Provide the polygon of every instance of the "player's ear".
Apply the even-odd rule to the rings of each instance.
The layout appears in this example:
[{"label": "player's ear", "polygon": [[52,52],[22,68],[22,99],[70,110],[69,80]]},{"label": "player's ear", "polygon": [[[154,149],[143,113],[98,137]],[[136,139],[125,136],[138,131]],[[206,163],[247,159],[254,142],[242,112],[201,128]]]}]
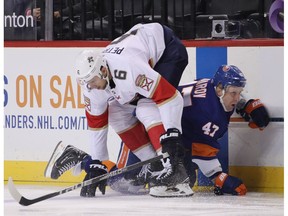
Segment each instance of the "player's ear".
[{"label": "player's ear", "polygon": [[223,88],[221,82],[220,85],[219,83],[215,89],[216,93],[218,97],[222,96],[223,92],[222,93]]},{"label": "player's ear", "polygon": [[109,67],[105,67],[105,71],[104,69],[105,72],[103,73],[104,77],[107,77],[108,75],[109,80],[110,78],[111,80],[112,76],[110,72]]},{"label": "player's ear", "polygon": [[107,67],[102,66],[101,69],[100,69],[102,74],[105,79],[108,74],[108,73],[107,69],[108,71]]}]

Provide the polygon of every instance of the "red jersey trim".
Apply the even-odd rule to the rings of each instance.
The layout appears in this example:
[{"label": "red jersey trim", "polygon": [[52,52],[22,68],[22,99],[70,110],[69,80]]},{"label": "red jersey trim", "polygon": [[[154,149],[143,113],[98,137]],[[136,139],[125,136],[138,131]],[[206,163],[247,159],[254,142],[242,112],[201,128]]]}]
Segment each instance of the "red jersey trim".
[{"label": "red jersey trim", "polygon": [[108,126],[108,109],[106,109],[106,110],[103,114],[96,116],[90,114],[89,112],[85,111],[88,124],[89,128],[94,129],[101,129]]},{"label": "red jersey trim", "polygon": [[176,89],[165,79],[161,77],[160,77],[159,81],[156,87],[155,88],[151,98],[152,98],[153,101],[158,105],[166,101],[172,99],[170,98],[174,98],[176,93]]}]

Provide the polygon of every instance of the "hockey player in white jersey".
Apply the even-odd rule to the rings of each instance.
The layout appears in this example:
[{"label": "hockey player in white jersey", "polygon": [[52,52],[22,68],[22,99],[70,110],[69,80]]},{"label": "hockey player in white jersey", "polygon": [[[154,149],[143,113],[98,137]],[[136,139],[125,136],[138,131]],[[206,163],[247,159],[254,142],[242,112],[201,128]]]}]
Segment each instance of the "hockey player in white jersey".
[{"label": "hockey player in white jersey", "polygon": [[[183,100],[177,89],[182,74],[188,62],[188,57],[186,49],[181,42],[170,29],[157,23],[139,24],[135,26],[125,34],[113,41],[99,54],[92,50],[86,50],[81,53],[76,60],[76,75],[78,83],[83,87],[85,104],[90,136],[90,154],[92,159],[86,163],[85,170],[87,174],[84,181],[107,172],[106,166],[102,164],[102,160],[108,160],[107,141],[108,122],[133,153],[141,160],[147,159],[167,151],[171,157],[159,163],[152,164],[152,169],[160,174],[149,178],[150,190],[150,195],[158,197],[189,196],[193,195],[193,191],[189,186],[189,179],[183,164],[184,150],[181,143],[181,119],[183,107]],[[105,191],[105,181],[101,184],[82,187],[81,196],[95,196],[96,186],[104,195]],[[137,119],[134,114],[135,110]]]}]

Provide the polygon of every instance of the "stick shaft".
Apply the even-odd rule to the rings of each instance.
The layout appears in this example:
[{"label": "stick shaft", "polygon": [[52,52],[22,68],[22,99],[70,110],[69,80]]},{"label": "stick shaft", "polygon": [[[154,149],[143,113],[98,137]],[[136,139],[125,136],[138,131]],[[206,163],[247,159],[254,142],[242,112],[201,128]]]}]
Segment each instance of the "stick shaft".
[{"label": "stick shaft", "polygon": [[60,190],[61,191],[51,193],[34,199],[28,199],[21,195],[16,188],[11,177],[9,177],[8,184],[8,188],[10,193],[15,200],[20,204],[24,206],[26,206],[37,203],[41,201],[49,199],[54,197],[77,189],[86,186],[96,183],[114,176],[120,175],[120,174],[128,172],[141,167],[144,165],[157,161],[161,159],[169,157],[168,153],[164,153],[163,155],[160,155],[150,159],[133,164],[129,166],[124,167],[124,168],[113,171],[82,182],[64,189]]}]

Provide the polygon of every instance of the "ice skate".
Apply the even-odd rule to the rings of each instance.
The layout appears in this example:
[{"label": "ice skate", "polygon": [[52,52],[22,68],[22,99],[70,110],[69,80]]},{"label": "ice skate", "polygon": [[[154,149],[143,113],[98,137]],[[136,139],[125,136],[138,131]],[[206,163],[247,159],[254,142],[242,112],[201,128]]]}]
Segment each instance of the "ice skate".
[{"label": "ice skate", "polygon": [[184,167],[183,163],[179,161],[176,166],[172,167],[169,159],[167,159],[162,161],[162,169],[160,168],[159,163],[154,163],[154,172],[152,166],[150,179],[149,184],[150,190],[149,194],[154,197],[188,197],[193,195],[194,193],[189,184],[189,178]]},{"label": "ice skate", "polygon": [[59,142],[55,148],[53,153],[47,165],[44,173],[45,177],[54,179],[58,179],[63,173],[72,168],[83,161],[83,159],[87,157],[89,155],[83,151],[82,151],[71,145],[66,146],[61,142]]}]

